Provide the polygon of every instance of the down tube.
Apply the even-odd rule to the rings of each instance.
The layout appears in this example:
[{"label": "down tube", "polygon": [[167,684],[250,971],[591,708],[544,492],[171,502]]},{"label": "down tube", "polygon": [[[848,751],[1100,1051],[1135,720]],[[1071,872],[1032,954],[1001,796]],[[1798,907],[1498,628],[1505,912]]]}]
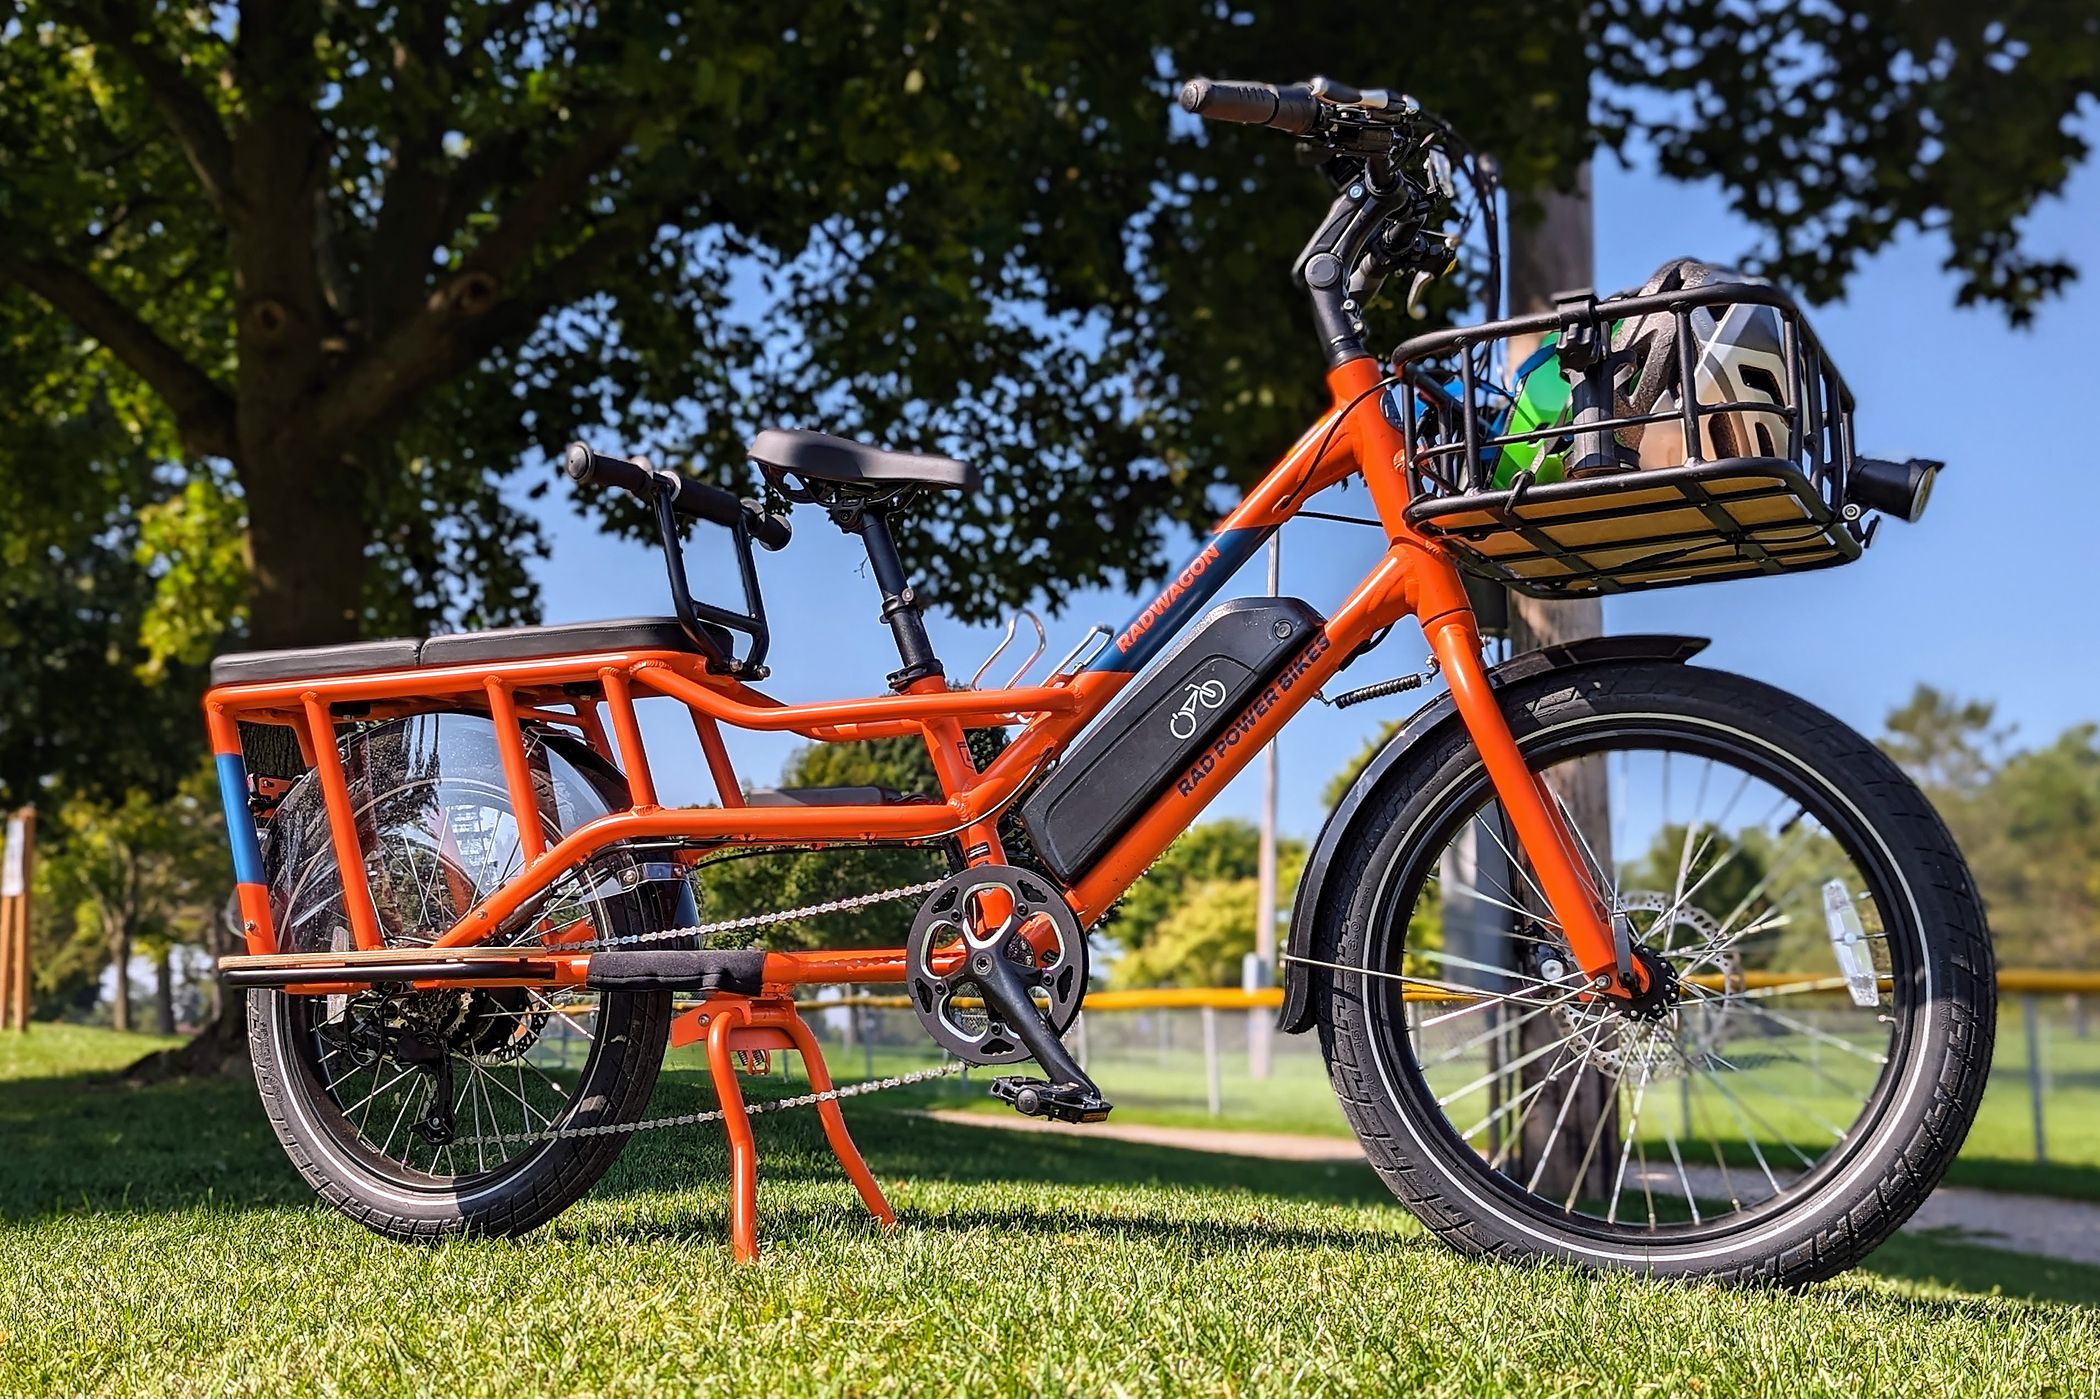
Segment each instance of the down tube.
[{"label": "down tube", "polygon": [[1401,616],[1405,567],[1397,553],[1389,553],[1349,600],[1203,750],[1193,755],[1162,795],[1070,890],[1070,901],[1084,924],[1098,918],[1201,813],[1212,800],[1372,635]]}]

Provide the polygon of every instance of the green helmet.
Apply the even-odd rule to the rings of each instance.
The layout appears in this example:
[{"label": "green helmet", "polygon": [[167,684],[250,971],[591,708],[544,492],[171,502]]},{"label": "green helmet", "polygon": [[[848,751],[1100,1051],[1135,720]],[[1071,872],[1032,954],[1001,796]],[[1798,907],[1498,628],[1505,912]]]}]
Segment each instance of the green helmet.
[{"label": "green helmet", "polygon": [[[1557,334],[1549,333],[1537,350],[1518,367],[1516,395],[1501,433],[1518,434],[1560,425],[1567,421],[1573,385],[1560,369],[1557,352]],[[1510,489],[1519,473],[1529,471],[1541,485],[1565,480],[1565,439],[1542,438],[1505,445],[1495,463],[1493,482],[1496,489]]]}]

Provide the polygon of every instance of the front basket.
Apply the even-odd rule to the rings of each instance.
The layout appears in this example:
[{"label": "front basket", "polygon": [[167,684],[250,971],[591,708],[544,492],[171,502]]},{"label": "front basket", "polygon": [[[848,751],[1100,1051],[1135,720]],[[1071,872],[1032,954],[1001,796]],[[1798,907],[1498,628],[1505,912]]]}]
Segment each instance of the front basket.
[{"label": "front basket", "polygon": [[[1468,571],[1540,598],[1598,595],[1833,566],[1859,558],[1868,536],[1844,492],[1853,459],[1851,396],[1791,300],[1775,288],[1745,283],[1720,283],[1675,293],[1598,301],[1586,295],[1564,299],[1556,312],[1433,334],[1404,344],[1394,357],[1413,498],[1406,517],[1419,531],[1442,542]],[[1544,427],[1517,431],[1482,382],[1496,343],[1549,333],[1578,368],[1561,375],[1572,391],[1565,417]],[[1722,400],[1701,360],[1717,324],[1739,307],[1762,307],[1763,328],[1777,331],[1763,398]],[[1678,383],[1701,383],[1701,392],[1636,412],[1625,397],[1629,356],[1610,349],[1615,328],[1643,317],[1674,317]],[[1534,464],[1557,462],[1611,465],[1604,472],[1542,481]],[[1723,454],[1747,437],[1743,424],[1764,424],[1760,455]],[[1648,451],[1637,456],[1627,444],[1653,430]]]}]

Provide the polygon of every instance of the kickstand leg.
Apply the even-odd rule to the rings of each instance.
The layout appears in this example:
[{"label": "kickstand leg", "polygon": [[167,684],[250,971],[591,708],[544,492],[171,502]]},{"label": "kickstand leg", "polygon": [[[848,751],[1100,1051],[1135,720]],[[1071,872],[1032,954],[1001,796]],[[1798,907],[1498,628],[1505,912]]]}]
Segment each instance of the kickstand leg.
[{"label": "kickstand leg", "polygon": [[[730,1232],[735,1258],[750,1263],[758,1258],[756,1145],[735,1062],[736,1052],[754,1050],[792,1050],[800,1054],[813,1092],[832,1092],[832,1083],[820,1046],[789,1000],[753,999],[723,995],[680,1017],[673,1030],[673,1045],[684,1046],[705,1036],[708,1063],[728,1139],[730,1155]],[[817,1104],[827,1141],[869,1212],[885,1227],[894,1226],[895,1215],[850,1136],[837,1100],[828,1098]]]}]

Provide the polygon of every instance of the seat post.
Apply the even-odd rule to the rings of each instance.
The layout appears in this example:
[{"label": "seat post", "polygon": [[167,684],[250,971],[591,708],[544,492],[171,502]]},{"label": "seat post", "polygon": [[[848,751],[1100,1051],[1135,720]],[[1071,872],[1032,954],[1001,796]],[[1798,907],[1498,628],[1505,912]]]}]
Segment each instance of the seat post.
[{"label": "seat post", "polygon": [[883,597],[881,618],[891,627],[903,667],[886,677],[891,688],[901,693],[917,680],[944,675],[944,668],[933,651],[914,590],[907,583],[889,526],[887,513],[872,502],[860,510],[852,527],[863,541],[872,570]]}]

